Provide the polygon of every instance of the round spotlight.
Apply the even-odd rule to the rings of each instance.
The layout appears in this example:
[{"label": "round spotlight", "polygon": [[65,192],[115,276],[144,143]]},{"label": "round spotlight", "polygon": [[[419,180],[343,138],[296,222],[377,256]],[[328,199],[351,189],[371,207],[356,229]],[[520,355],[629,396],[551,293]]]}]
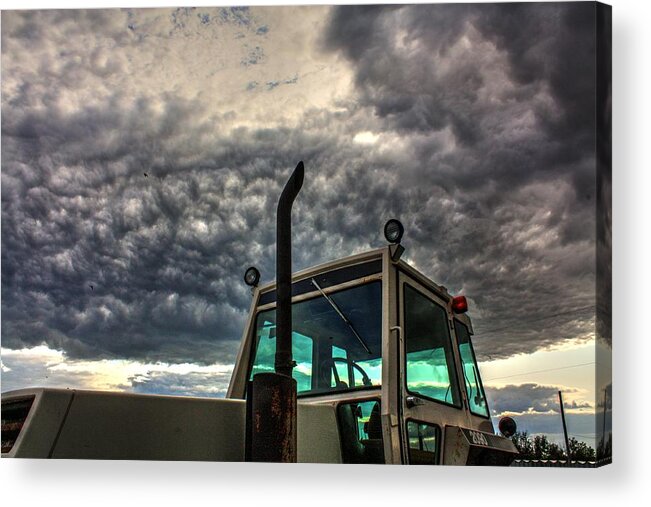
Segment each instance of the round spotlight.
[{"label": "round spotlight", "polygon": [[395,244],[400,243],[402,237],[404,233],[404,228],[400,221],[396,219],[391,219],[387,221],[384,227],[384,233],[386,240],[390,243]]},{"label": "round spotlight", "polygon": [[249,267],[245,272],[244,276],[244,280],[247,285],[253,287],[257,286],[260,278],[260,272],[254,267]]},{"label": "round spotlight", "polygon": [[509,438],[515,434],[517,430],[517,425],[514,419],[507,416],[503,416],[500,420],[498,424],[499,431],[501,432],[504,437]]}]

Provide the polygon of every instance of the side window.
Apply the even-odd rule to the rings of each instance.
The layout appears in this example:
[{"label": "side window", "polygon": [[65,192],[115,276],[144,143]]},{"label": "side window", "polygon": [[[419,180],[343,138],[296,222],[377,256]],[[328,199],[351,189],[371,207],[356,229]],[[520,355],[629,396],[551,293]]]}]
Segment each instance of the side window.
[{"label": "side window", "polygon": [[488,417],[489,413],[483,388],[474,352],[467,327],[463,324],[455,320],[455,330],[457,337],[461,362],[462,364],[464,381],[466,386],[467,396],[471,412],[482,417]]},{"label": "side window", "polygon": [[407,428],[409,448],[409,463],[420,465],[434,465],[438,464],[438,460],[439,448],[441,440],[441,432],[438,426],[411,420],[407,420]]},{"label": "side window", "polygon": [[337,407],[343,462],[354,464],[384,464],[384,452],[382,434],[382,427],[380,415],[380,402],[375,400],[361,402],[343,403]]},{"label": "side window", "polygon": [[446,310],[405,283],[404,288],[404,306],[406,361],[406,374],[407,390],[414,394],[445,403],[460,406],[460,395],[454,365],[454,361]]}]

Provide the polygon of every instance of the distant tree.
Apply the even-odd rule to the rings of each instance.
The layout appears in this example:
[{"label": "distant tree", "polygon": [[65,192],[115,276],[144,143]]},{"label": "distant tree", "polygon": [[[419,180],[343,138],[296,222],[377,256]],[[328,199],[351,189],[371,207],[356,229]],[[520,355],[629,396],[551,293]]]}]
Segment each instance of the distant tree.
[{"label": "distant tree", "polygon": [[525,431],[516,431],[511,438],[511,440],[520,454],[520,459],[533,459],[532,456],[534,455],[533,448],[533,443],[529,437],[529,433]]},{"label": "distant tree", "polygon": [[[525,431],[523,432],[516,432],[511,438],[513,442],[520,454],[520,459],[539,460],[563,460],[567,459],[565,449],[559,445],[550,441],[546,435],[537,435],[533,438]],[[570,446],[571,459],[574,461],[595,461],[595,450],[583,442],[581,442],[572,437],[569,442]]]},{"label": "distant tree", "polygon": [[527,430],[522,432],[517,431],[511,438],[518,451],[520,454],[521,459],[534,459],[530,457],[534,455],[533,441],[529,437]]},{"label": "distant tree", "polygon": [[584,442],[579,441],[572,436],[569,440],[570,454],[572,460],[581,461],[594,461],[596,457],[595,449],[589,446]]},{"label": "distant tree", "polygon": [[547,458],[541,458],[543,459],[558,460],[562,460],[566,459],[566,454],[565,449],[555,443],[551,442],[549,444]]},{"label": "distant tree", "polygon": [[550,451],[550,444],[546,435],[538,435],[533,438],[534,459],[549,459]]}]

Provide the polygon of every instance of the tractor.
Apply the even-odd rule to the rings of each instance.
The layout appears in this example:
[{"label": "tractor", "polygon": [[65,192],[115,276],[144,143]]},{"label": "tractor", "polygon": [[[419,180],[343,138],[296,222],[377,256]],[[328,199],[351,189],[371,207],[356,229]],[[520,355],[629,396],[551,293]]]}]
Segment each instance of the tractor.
[{"label": "tractor", "polygon": [[509,465],[518,455],[510,437],[516,430],[514,421],[508,417],[499,422],[501,436],[495,432],[472,343],[473,329],[465,296],[452,294],[401,259],[405,249],[402,243],[404,227],[398,220],[390,219],[384,227],[385,246],[292,273],[291,266],[291,207],[303,183],[303,166],[300,162],[284,189],[278,205],[276,282],[260,285],[260,273],[254,266],[245,270],[244,281],[251,288],[252,300],[226,399],[153,395],[68,389],[34,388],[2,393],[2,457],[158,460],[250,461],[373,464],[477,465]]}]

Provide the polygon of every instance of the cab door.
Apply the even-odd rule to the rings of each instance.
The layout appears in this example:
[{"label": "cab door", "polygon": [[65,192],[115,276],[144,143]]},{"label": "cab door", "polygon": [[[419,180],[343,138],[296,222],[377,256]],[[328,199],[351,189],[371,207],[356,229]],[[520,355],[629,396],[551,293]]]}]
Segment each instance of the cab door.
[{"label": "cab door", "polygon": [[405,273],[401,271],[398,278],[400,342],[399,349],[399,397],[402,455],[403,462],[411,464],[441,464],[446,425],[465,426],[469,423],[466,408],[465,391],[459,381],[459,367],[457,350],[453,340],[453,320],[446,301],[434,292]]}]

